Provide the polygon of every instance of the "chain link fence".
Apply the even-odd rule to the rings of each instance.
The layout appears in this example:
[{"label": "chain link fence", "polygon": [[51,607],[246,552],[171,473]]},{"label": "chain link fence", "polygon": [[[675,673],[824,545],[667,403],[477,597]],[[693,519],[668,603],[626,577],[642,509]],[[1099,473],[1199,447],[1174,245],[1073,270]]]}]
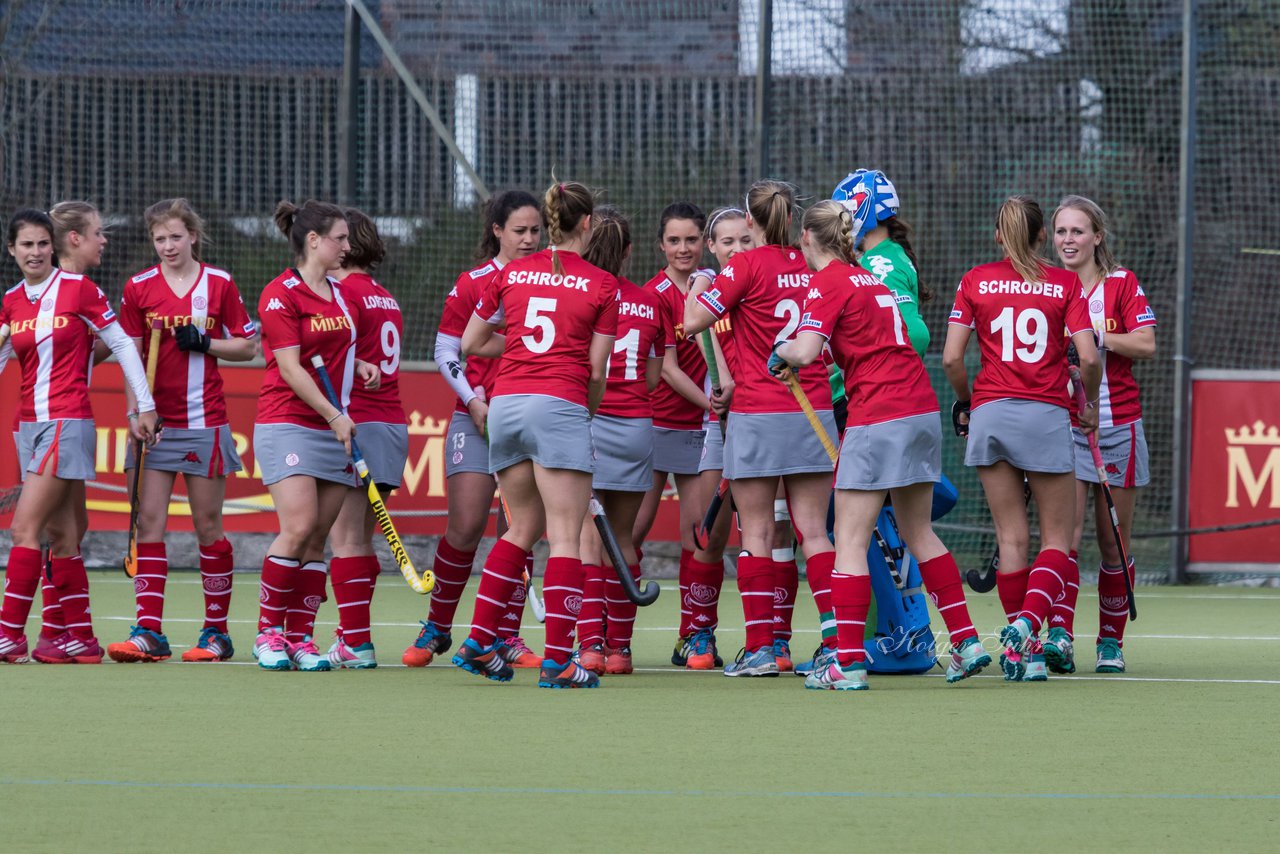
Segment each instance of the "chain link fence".
[{"label": "chain link fence", "polygon": [[[1136,531],[1168,530],[1173,524],[1175,320],[1183,29],[1182,0],[774,0],[466,0],[205,0],[11,0],[0,14],[0,211],[82,197],[100,206],[113,229],[98,279],[116,298],[127,275],[153,262],[140,212],[158,198],[184,194],[211,222],[210,260],[231,270],[249,301],[289,260],[269,220],[277,199],[317,197],[351,202],[375,216],[392,245],[380,275],[406,308],[406,359],[428,359],[444,293],[473,257],[482,191],[516,187],[538,191],[555,175],[587,182],[631,215],[637,241],[630,278],[644,281],[661,266],[655,231],[658,212],[672,200],[689,199],[708,210],[737,199],[762,174],[787,178],[816,201],[856,166],[881,168],[894,180],[917,236],[922,278],[938,295],[924,310],[935,339],[927,361],[947,402],[939,355],[952,288],[966,269],[998,254],[992,240],[996,207],[1010,193],[1030,193],[1048,210],[1067,192],[1092,196],[1111,214],[1120,262],[1138,274],[1163,325],[1157,359],[1138,365],[1154,478],[1139,504]],[[1195,4],[1197,51],[1192,330],[1188,359],[1198,367],[1279,368],[1280,352],[1270,336],[1280,323],[1279,162],[1274,153],[1280,133],[1280,11],[1273,0],[1205,0]],[[969,566],[984,562],[992,544],[979,485],[961,463],[959,443],[948,443],[946,466],[963,497],[942,531]],[[1144,577],[1168,575],[1169,541],[1142,539],[1134,545]],[[350,22],[357,54],[350,124],[343,121],[344,37]]]}]

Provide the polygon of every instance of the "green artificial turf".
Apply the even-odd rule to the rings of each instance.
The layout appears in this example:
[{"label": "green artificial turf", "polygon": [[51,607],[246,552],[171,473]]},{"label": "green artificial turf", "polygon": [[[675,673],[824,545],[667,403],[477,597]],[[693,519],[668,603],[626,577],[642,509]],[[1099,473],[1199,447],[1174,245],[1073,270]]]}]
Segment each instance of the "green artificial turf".
[{"label": "green artificial turf", "polygon": [[[166,628],[176,659],[158,665],[0,666],[0,844],[4,851],[292,851],[449,850],[506,851],[718,850],[963,851],[1273,850],[1280,827],[1280,769],[1274,724],[1280,693],[1280,590],[1140,588],[1141,618],[1125,643],[1130,672],[1121,678],[1091,673],[1097,601],[1091,588],[1080,597],[1079,676],[1051,678],[1048,684],[1004,684],[997,668],[955,687],[940,678],[872,676],[872,691],[838,694],[805,690],[795,676],[752,680],[678,671],[668,663],[678,613],[672,589],[639,616],[633,676],[608,678],[600,691],[539,691],[534,671],[518,671],[514,684],[499,685],[445,666],[322,674],[260,672],[250,661],[257,576],[237,576],[232,618],[237,663],[184,666],[176,657],[199,633],[200,591],[195,575],[181,574],[169,582]],[[427,602],[384,575],[374,607],[375,641],[384,665],[397,665]],[[120,575],[91,576],[96,627],[103,644],[126,638],[133,613],[132,586]],[[742,642],[737,596],[725,590],[721,652],[730,657]],[[813,605],[801,596],[794,647],[798,659],[817,642]],[[969,596],[977,624],[992,633],[998,619],[995,594]],[[331,601],[321,610],[320,647],[326,647],[336,612]],[[539,650],[543,633],[528,619],[527,638]]]}]

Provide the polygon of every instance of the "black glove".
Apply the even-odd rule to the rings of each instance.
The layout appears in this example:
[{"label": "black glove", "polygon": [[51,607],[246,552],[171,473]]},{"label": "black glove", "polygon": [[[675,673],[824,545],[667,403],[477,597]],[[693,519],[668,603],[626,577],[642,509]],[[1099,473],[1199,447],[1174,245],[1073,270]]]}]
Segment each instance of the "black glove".
[{"label": "black glove", "polygon": [[960,417],[963,414],[967,419],[970,414],[970,400],[962,401],[958,400],[953,403],[952,412],[953,427],[956,435],[962,437],[967,437],[969,430],[969,424],[967,420],[962,424]]},{"label": "black glove", "polygon": [[1069,342],[1067,350],[1067,360],[1069,365],[1080,367],[1080,361],[1078,352],[1073,342]]},{"label": "black glove", "polygon": [[177,345],[183,352],[192,351],[206,353],[210,350],[211,342],[210,336],[191,324],[186,324],[175,329],[175,337]]}]

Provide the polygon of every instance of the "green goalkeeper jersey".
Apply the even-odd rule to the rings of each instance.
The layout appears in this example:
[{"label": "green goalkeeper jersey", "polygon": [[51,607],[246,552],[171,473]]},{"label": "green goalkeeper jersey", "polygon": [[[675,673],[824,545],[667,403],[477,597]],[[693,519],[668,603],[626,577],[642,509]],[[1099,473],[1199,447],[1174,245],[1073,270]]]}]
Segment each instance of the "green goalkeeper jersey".
[{"label": "green goalkeeper jersey", "polygon": [[913,347],[919,355],[923,356],[930,342],[930,333],[919,312],[918,297],[917,272],[902,246],[887,238],[862,254],[859,264],[883,282],[895,294],[898,309]]}]

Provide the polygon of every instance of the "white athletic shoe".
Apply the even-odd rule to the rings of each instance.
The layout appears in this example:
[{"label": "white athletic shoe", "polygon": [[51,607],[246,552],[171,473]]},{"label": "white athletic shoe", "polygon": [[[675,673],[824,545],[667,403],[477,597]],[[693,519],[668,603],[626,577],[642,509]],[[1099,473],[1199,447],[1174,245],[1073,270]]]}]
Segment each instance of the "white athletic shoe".
[{"label": "white athletic shoe", "polygon": [[322,672],[331,670],[329,659],[321,654],[310,635],[306,635],[301,642],[295,644],[286,642],[288,647],[288,656],[297,670],[308,672]]},{"label": "white athletic shoe", "polygon": [[261,632],[257,637],[253,650],[253,654],[261,668],[269,670],[292,670],[294,665],[289,653],[289,645],[280,627],[272,627]]},{"label": "white athletic shoe", "polygon": [[372,642],[353,647],[348,646],[340,631],[335,632],[336,637],[333,644],[326,653],[326,658],[330,665],[331,669],[372,669],[378,667]]}]

